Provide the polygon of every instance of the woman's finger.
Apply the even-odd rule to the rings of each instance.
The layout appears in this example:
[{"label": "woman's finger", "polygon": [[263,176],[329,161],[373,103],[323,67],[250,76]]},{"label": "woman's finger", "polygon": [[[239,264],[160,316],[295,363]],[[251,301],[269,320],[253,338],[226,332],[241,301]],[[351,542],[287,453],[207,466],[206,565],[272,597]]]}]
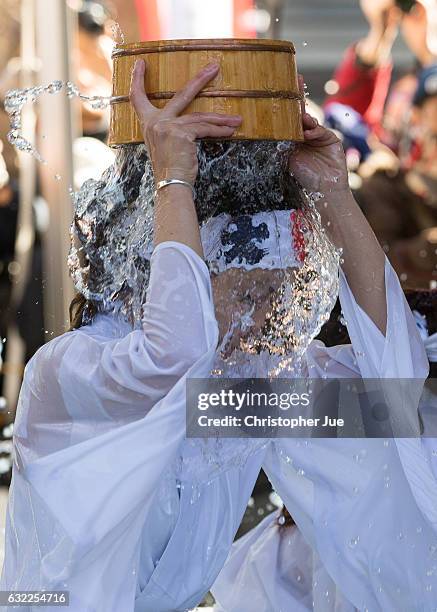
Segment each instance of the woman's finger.
[{"label": "woman's finger", "polygon": [[208,65],[202,70],[192,79],[187,83],[183,89],[176,93],[174,97],[169,101],[161,112],[161,116],[169,118],[173,118],[182,113],[195,98],[200,91],[204,88],[206,84],[216,76],[219,70],[219,65],[215,62]]},{"label": "woman's finger", "polygon": [[317,139],[325,141],[327,138],[324,128],[323,128],[319,127],[309,130],[305,130],[304,133],[305,140],[313,140]]},{"label": "woman's finger", "polygon": [[179,116],[174,122],[184,125],[192,123],[212,123],[216,125],[227,125],[236,126],[240,125],[242,121],[242,117],[238,115],[230,115],[214,113],[191,113],[191,114]]},{"label": "woman's finger", "polygon": [[131,81],[130,85],[129,98],[137,114],[141,120],[145,119],[149,115],[156,112],[157,109],[152,105],[147,96],[144,85],[144,79],[146,67],[145,61],[140,59],[136,61],[131,76]]},{"label": "woman's finger", "polygon": [[194,139],[211,137],[212,138],[228,138],[236,131],[236,127],[226,125],[222,126],[208,123],[193,123],[184,127],[184,131],[192,136]]},{"label": "woman's finger", "polygon": [[310,114],[305,112],[303,115],[303,124],[304,130],[309,130],[318,127],[318,120],[310,115]]},{"label": "woman's finger", "polygon": [[303,75],[299,73],[298,75],[298,79],[299,91],[301,95],[301,107],[302,115],[306,114],[305,103],[305,86],[304,79]]},{"label": "woman's finger", "polygon": [[321,126],[316,126],[318,127],[308,130],[304,130],[304,135],[305,141],[310,141],[319,140],[321,145],[330,145],[335,143],[339,141],[336,135],[331,131]]}]

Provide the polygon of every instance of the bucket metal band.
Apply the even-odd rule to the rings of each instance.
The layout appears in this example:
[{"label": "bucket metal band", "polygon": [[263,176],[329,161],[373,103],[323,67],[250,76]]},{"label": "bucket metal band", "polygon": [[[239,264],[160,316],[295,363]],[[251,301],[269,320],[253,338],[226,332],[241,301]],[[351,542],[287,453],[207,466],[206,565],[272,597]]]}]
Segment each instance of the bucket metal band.
[{"label": "bucket metal band", "polygon": [[293,44],[275,45],[244,44],[236,43],[224,44],[192,43],[194,44],[184,45],[166,44],[154,47],[141,47],[130,49],[116,48],[112,53],[112,59],[124,56],[139,55],[164,52],[193,51],[239,51],[254,51],[283,52],[296,54]]},{"label": "bucket metal band", "polygon": [[[303,100],[302,94],[290,91],[273,91],[265,92],[257,90],[230,90],[228,91],[203,91],[198,94],[197,97],[206,98],[233,98],[276,99],[288,99]],[[170,99],[175,96],[176,92],[154,92],[146,94],[150,100]],[[127,95],[111,96],[110,104],[124,103],[129,102],[129,96]]]}]

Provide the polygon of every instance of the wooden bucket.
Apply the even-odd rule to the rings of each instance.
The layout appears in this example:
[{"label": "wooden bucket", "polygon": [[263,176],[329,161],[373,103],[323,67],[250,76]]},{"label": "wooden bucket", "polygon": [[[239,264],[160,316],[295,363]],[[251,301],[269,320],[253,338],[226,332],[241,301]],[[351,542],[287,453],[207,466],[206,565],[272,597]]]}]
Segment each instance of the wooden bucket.
[{"label": "wooden bucket", "polygon": [[113,53],[114,69],[109,142],[111,146],[143,142],[140,126],[128,98],[132,68],[136,59],[145,58],[147,65],[145,88],[152,103],[159,109],[203,67],[210,62],[218,61],[222,67],[218,76],[205,87],[185,112],[209,112],[239,114],[243,117],[242,125],[231,138],[237,140],[303,140],[301,108],[301,96],[299,92],[294,46],[291,42],[271,40],[233,39],[215,39],[205,40],[193,39],[134,43],[117,46]]}]

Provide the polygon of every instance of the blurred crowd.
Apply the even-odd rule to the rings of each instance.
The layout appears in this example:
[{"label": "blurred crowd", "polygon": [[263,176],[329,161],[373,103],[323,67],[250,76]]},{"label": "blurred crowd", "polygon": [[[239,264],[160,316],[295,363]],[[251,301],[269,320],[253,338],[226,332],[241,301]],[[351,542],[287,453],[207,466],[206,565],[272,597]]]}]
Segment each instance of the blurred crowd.
[{"label": "blurred crowd", "polygon": [[[402,284],[407,288],[432,289],[437,287],[437,4],[434,0],[422,0],[415,2],[408,0],[361,0],[361,7],[370,27],[366,37],[354,43],[347,49],[332,78],[325,87],[329,93],[323,108],[326,123],[341,133],[350,171],[350,181],[356,198],[398,274]],[[393,79],[392,46],[400,34],[411,51],[411,69],[399,78]]]},{"label": "blurred crowd", "polygon": [[[2,394],[2,386],[8,365],[8,332],[13,323],[24,343],[24,364],[45,341],[43,305],[42,254],[42,233],[47,223],[48,209],[42,197],[37,173],[34,189],[34,238],[32,250],[32,260],[23,291],[16,297],[14,287],[21,272],[20,267],[16,260],[16,244],[20,197],[19,190],[19,158],[16,151],[8,142],[9,119],[3,105],[7,91],[21,87],[23,67],[20,55],[20,1],[6,0],[3,40],[0,46],[0,138],[0,330],[3,364],[0,374],[0,398]],[[111,4],[91,1],[71,1],[71,7],[77,15],[77,27],[74,32],[74,43],[71,54],[72,70],[72,80],[81,92],[89,96],[110,96],[112,88],[112,67],[111,54],[114,43],[111,30],[115,9]],[[105,144],[109,126],[109,108],[93,109],[90,104],[75,102],[76,122],[80,127],[78,136],[73,145],[75,175],[74,188],[78,189],[86,179],[99,176],[103,170],[113,160],[113,153]],[[36,78],[39,68],[37,59],[31,68]]]},{"label": "blurred crowd", "polygon": [[[350,183],[357,199],[416,308],[423,302],[429,324],[434,328],[435,320],[431,323],[437,278],[437,0],[361,0],[361,7],[369,25],[366,37],[352,43],[325,85],[327,96],[322,108],[308,101],[317,117],[341,135],[346,153],[350,175]],[[20,198],[17,154],[7,142],[8,121],[2,105],[6,91],[20,86],[21,63],[19,48],[19,1],[4,0],[5,16],[0,45],[0,342],[3,349],[3,364],[7,363],[7,344],[4,340],[13,321],[25,343],[25,362],[44,341],[41,234],[46,213],[36,180],[34,214],[35,236],[31,270],[25,288],[18,301],[14,297],[13,287],[19,270],[16,261],[16,237]],[[79,0],[70,2],[77,14],[77,25],[72,52],[73,80],[85,95],[111,95],[111,52],[114,44],[111,28],[117,15],[112,3],[95,0]],[[105,144],[109,122],[109,109],[92,109],[89,105],[77,105],[82,134],[74,146],[75,188],[79,188],[85,179],[100,173],[102,161],[108,166],[113,154]],[[395,78],[390,50],[398,36],[402,36],[411,53],[410,70]],[[331,345],[337,340],[333,336],[324,338]],[[2,386],[4,367],[0,372],[0,399]],[[39,70],[37,59],[33,70]]]}]

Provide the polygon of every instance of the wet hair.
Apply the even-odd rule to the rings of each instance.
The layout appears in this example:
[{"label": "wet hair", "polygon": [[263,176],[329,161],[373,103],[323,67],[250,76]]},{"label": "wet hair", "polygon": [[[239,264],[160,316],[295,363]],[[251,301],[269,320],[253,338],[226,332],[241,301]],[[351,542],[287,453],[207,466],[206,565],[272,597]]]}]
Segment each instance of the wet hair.
[{"label": "wet hair", "polygon": [[[68,331],[72,331],[92,322],[93,318],[97,312],[97,307],[91,300],[87,300],[81,293],[77,293],[69,305],[69,311],[70,327]],[[83,315],[87,314],[87,316]]]}]

